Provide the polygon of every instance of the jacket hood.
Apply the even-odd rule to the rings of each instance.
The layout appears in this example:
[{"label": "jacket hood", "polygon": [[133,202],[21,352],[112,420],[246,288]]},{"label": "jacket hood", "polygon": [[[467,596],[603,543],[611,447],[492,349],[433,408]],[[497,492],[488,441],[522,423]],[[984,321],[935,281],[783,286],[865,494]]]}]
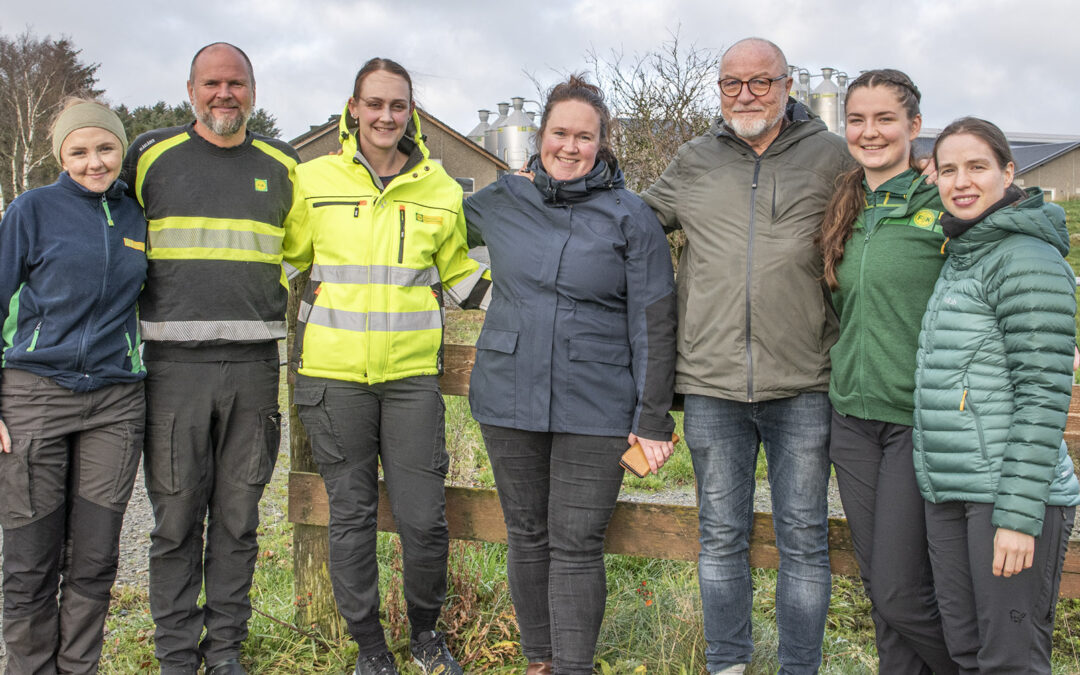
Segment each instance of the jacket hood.
[{"label": "jacket hood", "polygon": [[[806,106],[790,96],[786,106],[782,124],[784,125],[776,139],[770,145],[765,152],[779,152],[800,140],[815,133],[828,130],[824,122]],[[746,141],[737,136],[735,132],[720,116],[713,121],[709,133],[721,139],[726,138],[743,145],[749,147]]]},{"label": "jacket hood", "polygon": [[948,241],[946,249],[950,255],[965,255],[977,253],[979,249],[998,241],[1011,234],[1023,234],[1045,241],[1056,248],[1063,257],[1067,255],[1070,245],[1064,209],[1057,204],[1045,202],[1043,191],[1037,187],[1029,187],[1023,191],[1024,197],[1017,202],[992,213],[959,237]]},{"label": "jacket hood", "polygon": [[599,190],[621,189],[626,186],[622,170],[616,165],[613,169],[604,161],[598,159],[592,170],[585,175],[574,179],[562,181],[552,178],[545,170],[538,155],[532,155],[527,166],[534,175],[533,184],[541,193],[546,202],[557,203],[574,203],[587,200],[592,192]]},{"label": "jacket hood", "polygon": [[[357,137],[358,123],[350,117],[347,103],[339,119],[339,139],[342,149],[341,157],[345,161],[364,165],[371,173],[374,180],[379,184],[379,177],[375,175],[366,159],[360,151]],[[406,126],[405,133],[398,144],[398,149],[410,157],[403,170],[429,158],[429,151],[424,143],[418,112],[414,106],[411,119]]]}]

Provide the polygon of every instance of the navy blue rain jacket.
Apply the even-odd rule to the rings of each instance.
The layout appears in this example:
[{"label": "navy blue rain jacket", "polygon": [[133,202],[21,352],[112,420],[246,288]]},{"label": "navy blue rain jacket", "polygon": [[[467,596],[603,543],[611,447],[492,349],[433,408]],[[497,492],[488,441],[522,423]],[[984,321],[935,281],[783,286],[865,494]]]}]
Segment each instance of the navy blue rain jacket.
[{"label": "navy blue rain jacket", "polygon": [[28,191],[12,202],[0,223],[0,319],[3,341],[2,367],[31,371],[76,392],[93,391],[109,384],[140,380],[146,375],[138,352],[139,338],[136,302],[146,276],[146,222],[137,202],[124,194],[125,184],[117,180],[104,194],[91,192],[63,173],[55,183]]},{"label": "navy blue rain jacket", "polygon": [[676,296],[668,243],[654,213],[636,194],[624,188],[622,172],[600,161],[586,177],[558,182],[546,174],[537,156],[529,162],[536,181],[509,174],[465,201],[471,244],[486,243],[491,256],[492,298],[478,342],[469,395],[473,416],[481,423],[525,430],[620,437],[631,432],[649,440],[669,440],[675,425],[668,412],[672,402],[675,358]]}]

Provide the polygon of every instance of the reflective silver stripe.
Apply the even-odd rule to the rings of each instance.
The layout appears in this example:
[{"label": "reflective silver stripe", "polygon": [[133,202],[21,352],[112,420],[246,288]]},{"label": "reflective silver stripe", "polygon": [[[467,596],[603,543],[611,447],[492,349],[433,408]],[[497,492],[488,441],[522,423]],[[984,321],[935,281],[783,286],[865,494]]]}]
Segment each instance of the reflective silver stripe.
[{"label": "reflective silver stripe", "polygon": [[291,280],[300,274],[300,270],[293,266],[287,262],[283,261],[282,266],[286,274],[287,279]]},{"label": "reflective silver stripe", "polygon": [[325,281],[333,283],[343,283],[360,284],[369,283],[407,287],[418,286],[430,286],[440,281],[438,270],[434,267],[418,270],[407,268],[386,266],[340,265],[316,265],[312,267],[311,279],[318,281]]},{"label": "reflective silver stripe", "polygon": [[[311,306],[306,319],[306,323],[357,332],[401,332],[421,330],[438,329],[442,328],[442,316],[440,310],[434,310],[414,312],[376,312],[368,313],[326,308],[318,306]],[[305,311],[302,304],[301,312]]]},{"label": "reflective silver stripe", "polygon": [[283,235],[262,234],[250,231],[218,230],[199,228],[169,228],[161,230],[151,230],[148,234],[151,248],[209,248],[253,251],[269,255],[280,255]]},{"label": "reflective silver stripe", "polygon": [[143,340],[180,341],[184,342],[218,340],[247,341],[260,341],[280,339],[286,337],[286,322],[238,321],[176,321],[152,322],[144,320],[140,322]]},{"label": "reflective silver stripe", "polygon": [[472,274],[460,281],[452,287],[446,289],[447,294],[454,302],[460,306],[466,301],[476,285],[480,280],[483,274],[488,268],[486,265],[480,264],[478,269]]},{"label": "reflective silver stripe", "polygon": [[298,309],[298,322],[306,322],[312,310],[312,305],[302,300]]}]

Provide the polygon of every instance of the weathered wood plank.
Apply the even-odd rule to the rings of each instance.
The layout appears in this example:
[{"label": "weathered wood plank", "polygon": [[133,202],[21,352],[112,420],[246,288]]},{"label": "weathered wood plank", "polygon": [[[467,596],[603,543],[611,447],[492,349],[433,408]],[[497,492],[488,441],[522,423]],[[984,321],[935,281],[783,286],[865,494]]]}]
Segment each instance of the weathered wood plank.
[{"label": "weathered wood plank", "polygon": [[[606,548],[608,553],[680,560],[696,560],[699,549],[697,511],[695,506],[632,502],[619,500],[607,533]],[[505,526],[497,494],[494,489],[447,486],[447,524],[452,538],[506,544]],[[295,524],[306,527],[325,526],[328,519],[327,498],[320,475],[304,472],[291,472],[289,482],[289,520]],[[750,565],[759,568],[778,568],[779,560],[771,514],[756,512],[751,534]],[[858,572],[850,531],[844,518],[831,518],[829,534],[831,568],[834,574],[855,576]],[[1061,597],[1080,598],[1080,540],[1070,543],[1063,570],[1060,592]],[[380,480],[379,531],[396,532],[385,487]]]},{"label": "weathered wood plank", "polygon": [[[696,560],[698,552],[697,511],[695,506],[638,503],[621,501],[617,504],[607,536],[607,552],[667,559]],[[294,451],[289,486],[289,520],[298,526],[296,571],[299,591],[327,585],[324,555],[316,539],[325,537],[325,527],[328,521],[328,504],[321,477],[315,474],[306,437],[294,414],[292,439]],[[505,527],[496,491],[488,489],[447,487],[447,515],[451,538],[506,543]],[[469,377],[475,358],[474,346],[447,344],[444,353],[445,369],[440,381],[444,395],[468,395]],[[756,512],[750,541],[750,563],[756,568],[777,568],[779,561],[771,515]],[[830,519],[829,543],[831,568],[835,574],[856,575],[858,571],[850,531],[844,518]],[[1080,598],[1080,542],[1072,542],[1069,546],[1061,583],[1062,597]],[[1074,387],[1065,436],[1074,458],[1080,460],[1080,394],[1079,385]],[[380,485],[379,530],[396,531],[384,485]],[[299,612],[303,617],[325,623],[330,607],[314,608]]]}]

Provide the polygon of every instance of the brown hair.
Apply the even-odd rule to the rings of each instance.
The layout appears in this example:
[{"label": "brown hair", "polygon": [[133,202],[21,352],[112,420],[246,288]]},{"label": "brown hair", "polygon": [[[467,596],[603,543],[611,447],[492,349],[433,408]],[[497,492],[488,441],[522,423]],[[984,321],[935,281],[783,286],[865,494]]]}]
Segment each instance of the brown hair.
[{"label": "brown hair", "polygon": [[942,141],[949,136],[960,134],[969,134],[981,140],[987,144],[998,163],[998,168],[1003,169],[1010,163],[1016,164],[1009,145],[1003,132],[997,126],[990,122],[979,118],[969,116],[955,120],[943,129],[935,141],[933,149],[933,155],[936,164],[938,149]]},{"label": "brown hair", "polygon": [[353,99],[358,101],[360,97],[360,93],[363,81],[367,76],[377,71],[384,70],[394,75],[402,77],[407,82],[409,93],[409,102],[413,104],[413,86],[411,78],[407,70],[397,62],[390,59],[376,57],[367,61],[358,72],[354,82]]},{"label": "brown hair", "polygon": [[[836,270],[843,258],[845,243],[851,237],[854,223],[865,207],[865,198],[862,184],[866,171],[861,165],[837,177],[836,188],[827,205],[824,220],[818,242],[824,259],[824,279],[832,291],[838,288]],[[877,69],[863,72],[847,87],[847,98],[855,89],[885,86],[892,89],[910,121],[920,114],[921,93],[905,73],[894,69]],[[912,143],[909,158],[909,166],[916,168],[915,147]]]},{"label": "brown hair", "polygon": [[557,84],[548,92],[537,136],[537,140],[542,138],[552,111],[557,104],[567,101],[578,101],[591,106],[598,114],[600,125],[598,157],[614,169],[616,162],[615,156],[610,143],[610,134],[611,116],[604,100],[604,96],[600,88],[586,81],[584,74],[571,74],[567,81]]}]

